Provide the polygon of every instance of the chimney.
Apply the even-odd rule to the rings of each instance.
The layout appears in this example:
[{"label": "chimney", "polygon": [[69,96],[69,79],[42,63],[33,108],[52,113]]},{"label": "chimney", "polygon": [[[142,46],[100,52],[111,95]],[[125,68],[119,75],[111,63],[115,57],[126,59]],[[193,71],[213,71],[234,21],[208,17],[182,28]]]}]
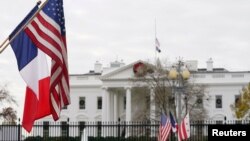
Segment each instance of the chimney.
[{"label": "chimney", "polygon": [[209,72],[213,71],[213,62],[212,58],[208,58],[210,59],[206,62],[207,64],[207,71],[211,71]]},{"label": "chimney", "polygon": [[97,73],[101,73],[102,71],[102,64],[97,61],[96,61],[94,65],[94,72]]}]

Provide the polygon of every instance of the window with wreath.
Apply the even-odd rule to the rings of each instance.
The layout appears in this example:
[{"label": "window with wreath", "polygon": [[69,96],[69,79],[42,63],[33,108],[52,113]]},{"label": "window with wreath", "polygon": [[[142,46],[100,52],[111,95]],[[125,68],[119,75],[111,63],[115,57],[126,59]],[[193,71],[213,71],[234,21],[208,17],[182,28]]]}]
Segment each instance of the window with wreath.
[{"label": "window with wreath", "polygon": [[220,95],[216,95],[215,104],[216,108],[222,108],[222,96]]},{"label": "window with wreath", "polygon": [[240,95],[235,95],[235,105],[236,105],[240,98]]},{"label": "window with wreath", "polygon": [[79,109],[85,109],[86,107],[86,98],[84,97],[79,97]]},{"label": "window with wreath", "polygon": [[126,96],[124,96],[123,99],[123,109],[126,110]]},{"label": "window with wreath", "polygon": [[203,101],[202,96],[198,96],[196,100],[196,107],[198,108],[202,108],[203,106]]}]

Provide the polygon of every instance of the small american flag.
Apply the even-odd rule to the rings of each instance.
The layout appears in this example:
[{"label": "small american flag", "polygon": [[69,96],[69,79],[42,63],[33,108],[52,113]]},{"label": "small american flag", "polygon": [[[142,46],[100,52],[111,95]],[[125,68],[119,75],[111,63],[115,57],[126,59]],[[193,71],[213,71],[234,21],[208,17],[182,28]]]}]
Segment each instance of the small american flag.
[{"label": "small american flag", "polygon": [[171,129],[171,125],[170,120],[166,117],[167,116],[163,114],[162,116],[161,114],[161,119],[160,126],[159,130],[158,141],[166,141],[170,133]]},{"label": "small american flag", "polygon": [[41,11],[39,12],[30,24],[28,24],[25,30],[29,36],[39,49],[40,49],[44,52],[49,56],[50,56],[52,60],[51,65],[50,90],[51,108],[51,112],[54,119],[55,120],[59,119],[61,108],[70,104],[69,85],[67,50],[66,43],[66,37],[65,22],[63,6],[63,0],[48,0],[48,1]]}]

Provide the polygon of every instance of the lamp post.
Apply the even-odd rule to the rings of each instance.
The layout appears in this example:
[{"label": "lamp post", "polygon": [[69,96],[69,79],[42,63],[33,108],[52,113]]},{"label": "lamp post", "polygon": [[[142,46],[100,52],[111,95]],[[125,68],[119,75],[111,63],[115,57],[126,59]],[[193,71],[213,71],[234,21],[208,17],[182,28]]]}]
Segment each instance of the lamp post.
[{"label": "lamp post", "polygon": [[181,106],[182,92],[184,88],[184,81],[190,78],[190,73],[186,67],[185,67],[183,62],[180,60],[179,60],[176,66],[175,66],[170,70],[168,75],[169,77],[169,79],[171,79],[173,83],[173,85],[176,89],[175,96],[177,99],[176,103],[177,107],[177,119],[179,125],[181,121],[181,114],[182,114],[181,110]]}]

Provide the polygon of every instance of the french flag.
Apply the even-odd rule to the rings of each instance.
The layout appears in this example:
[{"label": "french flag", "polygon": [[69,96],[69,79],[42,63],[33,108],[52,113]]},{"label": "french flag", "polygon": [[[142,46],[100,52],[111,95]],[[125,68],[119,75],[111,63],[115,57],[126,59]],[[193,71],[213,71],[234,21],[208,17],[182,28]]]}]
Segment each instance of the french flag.
[{"label": "french flag", "polygon": [[[23,26],[34,14],[38,9],[38,4],[32,10],[10,35],[9,38],[11,42],[11,45],[16,57],[18,68],[23,79],[27,85],[26,90],[25,102],[22,123],[23,127],[29,132],[30,132],[35,121],[36,120],[46,116],[50,114],[49,90],[50,84],[50,76],[47,63],[45,54],[35,46],[31,40],[26,33]],[[17,31],[23,28],[20,33]],[[13,40],[10,39],[13,38]]]},{"label": "french flag", "polygon": [[172,128],[172,132],[175,132],[173,133],[177,132],[177,126],[178,126],[176,121],[174,117],[171,112],[170,110],[169,114],[170,116],[170,120]]}]

